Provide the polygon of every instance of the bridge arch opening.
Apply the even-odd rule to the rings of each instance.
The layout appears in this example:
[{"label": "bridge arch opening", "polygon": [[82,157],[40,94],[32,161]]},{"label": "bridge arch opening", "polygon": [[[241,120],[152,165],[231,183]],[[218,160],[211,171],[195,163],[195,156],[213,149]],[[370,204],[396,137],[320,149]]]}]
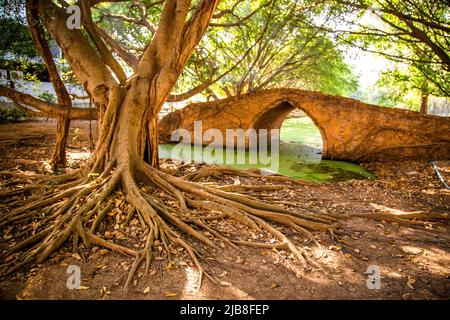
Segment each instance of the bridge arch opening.
[{"label": "bridge arch opening", "polygon": [[266,129],[270,132],[271,129],[280,129],[280,153],[296,154],[300,157],[312,160],[321,160],[326,147],[326,142],[324,133],[322,129],[317,123],[314,118],[311,117],[306,110],[295,106],[288,102],[284,101],[257,116],[253,126],[257,131],[260,129]]}]

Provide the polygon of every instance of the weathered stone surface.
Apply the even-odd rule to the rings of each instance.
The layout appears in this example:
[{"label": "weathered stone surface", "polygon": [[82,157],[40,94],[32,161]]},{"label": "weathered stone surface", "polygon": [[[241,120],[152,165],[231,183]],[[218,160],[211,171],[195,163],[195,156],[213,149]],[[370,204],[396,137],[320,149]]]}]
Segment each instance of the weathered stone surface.
[{"label": "weathered stone surface", "polygon": [[[271,89],[212,102],[191,104],[182,110],[169,114],[160,121],[160,138],[169,140],[174,129],[183,128],[192,132],[195,120],[202,120],[202,131],[212,128],[219,129],[225,135],[225,129],[246,128],[265,129],[279,128],[288,114],[297,107],[303,110],[314,122],[320,130],[323,140],[323,158],[356,161],[385,161],[415,159],[450,159],[450,118],[425,115],[414,112],[371,105],[352,99],[315,92],[292,89]],[[204,145],[210,141],[202,141]]]}]

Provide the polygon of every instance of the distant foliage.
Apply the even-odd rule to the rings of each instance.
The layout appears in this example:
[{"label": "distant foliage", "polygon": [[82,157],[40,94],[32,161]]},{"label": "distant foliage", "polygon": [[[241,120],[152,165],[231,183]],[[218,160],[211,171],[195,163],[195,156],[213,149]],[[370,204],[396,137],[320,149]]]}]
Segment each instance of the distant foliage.
[{"label": "distant foliage", "polygon": [[51,103],[55,103],[56,101],[56,99],[55,95],[47,91],[39,95],[39,99],[40,98],[46,101]]},{"label": "distant foliage", "polygon": [[35,48],[27,27],[17,20],[10,18],[0,18],[0,54],[3,55],[6,53],[11,53],[17,56],[24,57],[28,57],[33,58],[38,56],[37,50]]},{"label": "distant foliage", "polygon": [[13,108],[9,109],[0,109],[0,123],[14,122],[18,122],[25,121],[29,119],[29,116],[24,112],[16,108]]},{"label": "distant foliage", "polygon": [[395,63],[394,67],[386,71],[377,85],[385,87],[380,90],[380,98],[385,92],[384,103],[395,104],[407,100],[414,95],[427,94],[445,97],[450,97],[450,88],[448,84],[450,80],[450,26],[449,21],[450,9],[448,0],[347,0],[326,1],[334,17],[333,24],[327,24],[327,30],[349,45],[363,50],[381,55]]}]

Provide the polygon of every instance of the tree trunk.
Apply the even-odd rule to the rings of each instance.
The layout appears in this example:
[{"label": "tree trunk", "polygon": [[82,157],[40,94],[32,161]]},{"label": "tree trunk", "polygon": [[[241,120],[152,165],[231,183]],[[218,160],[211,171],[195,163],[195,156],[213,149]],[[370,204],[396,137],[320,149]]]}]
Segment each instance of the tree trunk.
[{"label": "tree trunk", "polygon": [[58,167],[62,167],[66,165],[66,157],[65,152],[66,142],[70,125],[70,110],[72,106],[71,98],[59,74],[49,46],[44,36],[45,32],[39,17],[39,6],[37,0],[28,0],[26,3],[26,10],[28,23],[31,35],[34,42],[49,73],[50,79],[57,95],[58,104],[64,105],[68,110],[66,114],[57,117],[57,123],[56,142],[50,162],[53,170],[56,171]]},{"label": "tree trunk", "polygon": [[155,168],[159,168],[159,145],[158,122],[158,115],[153,114],[150,118],[148,127],[147,146],[148,153],[147,154],[147,158],[143,159]]},{"label": "tree trunk", "polygon": [[153,97],[148,95],[150,80],[137,78],[132,83],[126,91],[118,87],[113,90],[117,90],[116,96],[115,105],[110,105],[104,113],[103,120],[100,127],[99,136],[93,156],[95,163],[93,167],[94,171],[101,173],[108,164],[116,161],[120,171],[127,170],[133,172],[137,163],[143,160],[154,167],[158,167],[158,150],[157,119],[148,116],[154,109],[151,102]]},{"label": "tree trunk", "polygon": [[69,117],[57,117],[57,121],[56,142],[53,151],[50,163],[53,171],[59,170],[57,168],[63,167],[67,165],[66,156],[66,152],[65,152],[70,126],[70,121]]},{"label": "tree trunk", "polygon": [[420,111],[421,114],[428,114],[428,104],[429,94],[425,92],[422,92],[421,96]]}]

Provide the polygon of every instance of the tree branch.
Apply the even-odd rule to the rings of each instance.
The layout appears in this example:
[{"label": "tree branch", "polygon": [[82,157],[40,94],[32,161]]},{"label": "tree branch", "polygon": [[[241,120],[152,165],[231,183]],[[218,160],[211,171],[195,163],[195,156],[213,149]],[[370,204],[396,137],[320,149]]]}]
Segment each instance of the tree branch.
[{"label": "tree branch", "polygon": [[42,58],[47,69],[58,99],[58,103],[68,106],[71,106],[71,100],[68,92],[60,77],[47,41],[43,38],[44,31],[41,27],[38,12],[38,4],[37,0],[26,0],[26,11],[29,28],[33,41]]},{"label": "tree branch", "polygon": [[97,32],[100,36],[110,47],[118,56],[134,70],[136,71],[139,61],[139,59],[135,56],[130,53],[118,43],[108,34],[101,28],[97,25],[95,25],[95,28]]},{"label": "tree branch", "polygon": [[43,20],[49,33],[57,42],[59,46],[63,51],[65,56],[73,70],[77,78],[84,88],[93,99],[94,103],[98,106],[106,106],[109,100],[108,91],[111,86],[117,86],[117,83],[105,64],[94,48],[90,44],[84,36],[81,30],[74,29],[68,30],[66,23],[68,16],[64,9],[58,7],[50,0],[39,0],[39,15]]},{"label": "tree branch", "polygon": [[105,45],[102,39],[101,39],[93,22],[92,19],[90,7],[85,2],[81,2],[82,14],[83,19],[83,24],[85,28],[98,50],[103,60],[111,69],[117,77],[120,83],[125,83],[127,77],[125,73],[118,62],[114,59],[111,53]]},{"label": "tree branch", "polygon": [[[66,105],[50,103],[44,100],[40,99],[28,94],[23,93],[7,87],[0,85],[0,96],[6,97],[17,103],[23,105],[27,105],[40,111],[43,115],[53,117],[66,117],[69,109]],[[71,119],[78,119],[82,120],[97,119],[97,111],[92,112],[92,110],[85,108],[77,108],[71,107],[69,117]]]}]

